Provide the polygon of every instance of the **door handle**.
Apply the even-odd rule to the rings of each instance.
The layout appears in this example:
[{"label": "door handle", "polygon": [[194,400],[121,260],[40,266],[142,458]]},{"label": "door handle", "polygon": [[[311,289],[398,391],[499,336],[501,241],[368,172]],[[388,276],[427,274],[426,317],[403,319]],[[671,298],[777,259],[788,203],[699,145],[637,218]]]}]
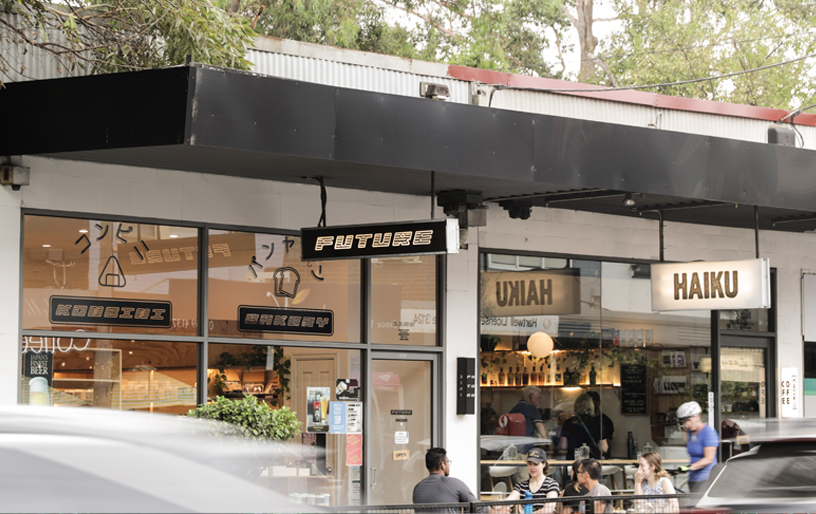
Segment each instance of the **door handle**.
[{"label": "door handle", "polygon": [[377,468],[375,467],[371,467],[372,475],[371,484],[372,488],[374,486],[376,486],[376,474]]}]

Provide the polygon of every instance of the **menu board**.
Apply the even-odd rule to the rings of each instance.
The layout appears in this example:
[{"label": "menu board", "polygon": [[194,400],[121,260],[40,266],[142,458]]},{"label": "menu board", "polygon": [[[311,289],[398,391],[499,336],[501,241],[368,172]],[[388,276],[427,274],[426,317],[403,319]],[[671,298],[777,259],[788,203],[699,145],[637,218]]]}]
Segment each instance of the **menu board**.
[{"label": "menu board", "polygon": [[621,406],[622,414],[627,415],[648,415],[647,402],[646,366],[645,364],[621,364]]}]

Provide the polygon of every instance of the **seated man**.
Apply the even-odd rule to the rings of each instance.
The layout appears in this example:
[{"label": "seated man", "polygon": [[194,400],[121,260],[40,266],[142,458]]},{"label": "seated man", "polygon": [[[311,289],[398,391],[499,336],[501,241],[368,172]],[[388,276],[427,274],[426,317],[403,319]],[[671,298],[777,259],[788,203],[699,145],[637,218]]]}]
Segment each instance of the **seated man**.
[{"label": "seated man", "polygon": [[[611,496],[611,492],[607,487],[600,483],[602,467],[599,461],[595,459],[582,460],[578,468],[578,483],[590,491],[585,496],[594,497],[598,497]],[[608,514],[613,514],[613,505],[612,501],[596,500],[594,503],[594,512],[597,514],[603,513]]]},{"label": "seated man", "polygon": [[449,477],[451,461],[447,458],[445,448],[429,448],[426,453],[425,462],[430,475],[418,483],[413,490],[413,504],[432,503],[455,503],[476,501],[476,497],[462,481],[456,478]]}]

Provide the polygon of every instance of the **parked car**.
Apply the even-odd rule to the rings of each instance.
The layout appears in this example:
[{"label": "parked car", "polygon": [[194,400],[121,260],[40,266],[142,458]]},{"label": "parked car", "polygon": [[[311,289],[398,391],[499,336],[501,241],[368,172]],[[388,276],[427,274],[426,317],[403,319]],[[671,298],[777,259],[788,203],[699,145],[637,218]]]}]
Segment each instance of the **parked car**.
[{"label": "parked car", "polygon": [[237,439],[229,426],[215,422],[158,415],[102,410],[17,406],[0,408],[0,511],[6,512],[303,512],[309,506],[289,504],[287,493],[280,493],[261,485],[275,479],[260,477],[263,464],[292,450],[285,445]]},{"label": "parked car", "polygon": [[[758,436],[761,441],[749,450],[726,461],[718,473],[712,473],[712,483],[698,503],[695,511],[742,512],[816,512],[816,437],[792,433],[784,435],[782,430],[774,439],[765,439],[768,434]],[[794,423],[797,428],[804,428],[808,424]]]}]

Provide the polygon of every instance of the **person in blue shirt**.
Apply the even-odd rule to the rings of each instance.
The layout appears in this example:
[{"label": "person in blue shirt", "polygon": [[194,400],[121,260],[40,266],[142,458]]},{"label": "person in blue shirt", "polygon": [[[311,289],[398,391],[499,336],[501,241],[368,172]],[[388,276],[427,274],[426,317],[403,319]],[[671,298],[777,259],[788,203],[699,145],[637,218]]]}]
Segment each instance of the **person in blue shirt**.
[{"label": "person in blue shirt", "polygon": [[719,444],[719,438],[717,433],[710,425],[703,423],[700,416],[702,409],[697,402],[692,401],[682,404],[677,411],[678,420],[686,427],[687,450],[690,456],[689,477],[688,481],[690,492],[695,493],[703,493],[706,489],[711,470],[717,462],[717,451]]},{"label": "person in blue shirt", "polygon": [[535,386],[529,385],[524,388],[522,392],[522,399],[511,409],[510,413],[520,413],[524,415],[526,423],[526,431],[525,436],[532,437],[539,437],[543,439],[547,437],[542,415],[539,408],[541,404],[541,390]]}]

